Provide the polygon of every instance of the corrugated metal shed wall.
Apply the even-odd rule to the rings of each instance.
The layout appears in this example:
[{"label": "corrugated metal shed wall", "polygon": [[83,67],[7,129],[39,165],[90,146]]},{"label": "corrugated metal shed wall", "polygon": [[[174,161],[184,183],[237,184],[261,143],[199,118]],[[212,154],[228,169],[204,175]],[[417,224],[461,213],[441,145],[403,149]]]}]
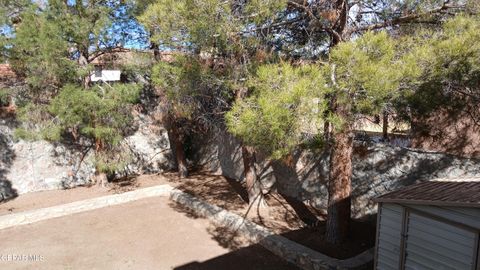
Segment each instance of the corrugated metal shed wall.
[{"label": "corrugated metal shed wall", "polygon": [[[476,240],[477,234],[480,229],[480,209],[475,208],[418,205],[408,204],[408,208],[413,209],[409,212],[405,233],[407,237],[405,241],[405,269],[471,269],[475,260],[474,253],[477,244]],[[400,264],[401,250],[402,217],[404,209],[402,205],[390,203],[382,203],[379,219],[378,238],[376,269],[398,269]],[[471,229],[467,229],[440,221],[444,219],[467,225]],[[421,212],[441,218],[439,220],[425,216]]]},{"label": "corrugated metal shed wall", "polygon": [[379,225],[377,255],[376,269],[381,270],[394,270],[399,268],[399,260],[401,236],[403,208],[401,206],[393,204],[389,204],[383,203],[380,213],[380,220]]},{"label": "corrugated metal shed wall", "polygon": [[412,270],[422,269],[443,270],[471,270],[475,262],[473,255],[476,243],[476,233],[427,217],[416,214],[412,212],[408,217],[408,222],[405,245],[405,269]]},{"label": "corrugated metal shed wall", "polygon": [[450,220],[455,222],[464,224],[466,225],[480,230],[480,208],[453,207],[439,206],[415,205],[407,205],[414,209]]}]

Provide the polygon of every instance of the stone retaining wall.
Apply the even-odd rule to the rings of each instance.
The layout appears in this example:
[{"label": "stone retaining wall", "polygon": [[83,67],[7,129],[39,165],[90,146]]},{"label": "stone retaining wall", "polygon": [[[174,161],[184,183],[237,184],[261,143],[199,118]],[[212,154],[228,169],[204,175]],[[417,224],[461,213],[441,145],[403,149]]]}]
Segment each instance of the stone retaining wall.
[{"label": "stone retaining wall", "polygon": [[[376,212],[376,207],[372,200],[373,198],[413,183],[430,180],[435,178],[468,177],[480,176],[480,159],[473,159],[461,158],[450,155],[407,148],[395,147],[389,145],[356,141],[354,150],[352,187],[353,199],[353,214],[357,217],[368,215]],[[305,201],[321,209],[325,209],[328,197],[327,186],[329,159],[327,153],[306,151],[297,151],[288,163],[280,161],[268,162],[261,154],[257,156],[259,175],[265,190],[272,187],[285,194]],[[197,153],[194,158],[195,162],[216,173],[238,180],[243,180],[243,169],[240,146],[237,140],[228,134],[218,133],[212,135],[210,140],[199,141],[193,146]]]},{"label": "stone retaining wall", "polygon": [[[52,143],[45,141],[36,141],[32,142],[15,139],[13,135],[16,125],[13,119],[0,119],[0,202],[23,193],[46,190],[69,188],[91,183],[93,177],[95,173],[92,150],[86,152],[84,148],[76,146]],[[168,138],[166,131],[163,127],[156,125],[152,117],[140,114],[136,116],[135,124],[139,127],[133,134],[125,138],[121,146],[131,157],[131,161],[122,171],[118,172],[118,176],[131,175],[146,173],[155,173],[172,168],[172,161]]]}]

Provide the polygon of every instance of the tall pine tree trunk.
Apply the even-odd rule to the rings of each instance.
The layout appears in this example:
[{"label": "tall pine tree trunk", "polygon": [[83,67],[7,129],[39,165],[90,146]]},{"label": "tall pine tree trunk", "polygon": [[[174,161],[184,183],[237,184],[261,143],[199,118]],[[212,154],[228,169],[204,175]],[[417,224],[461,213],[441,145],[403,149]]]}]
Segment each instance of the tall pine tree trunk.
[{"label": "tall pine tree trunk", "polygon": [[264,204],[264,199],[262,191],[261,185],[257,176],[256,166],[255,168],[256,160],[255,151],[253,147],[247,146],[242,146],[241,148],[242,152],[242,156],[244,168],[244,172],[246,184],[247,191],[249,200],[249,204],[262,207]]},{"label": "tall pine tree trunk", "polygon": [[[107,187],[108,182],[108,178],[106,173],[102,171],[101,172],[99,168],[97,165],[95,172],[95,181],[97,185],[98,186],[103,188]],[[105,148],[103,143],[101,139],[96,139],[95,142],[95,154],[96,156]]]},{"label": "tall pine tree trunk", "polygon": [[[160,106],[162,110],[161,115],[162,113],[161,119],[167,130],[168,135],[170,143],[170,147],[175,156],[175,161],[177,168],[178,174],[180,178],[184,178],[188,177],[188,170],[185,152],[184,147],[184,139],[178,127],[173,114],[171,110],[171,106],[170,102],[163,89],[156,88],[156,91],[159,96]],[[151,48],[154,53],[154,57],[157,62],[161,61],[161,54],[158,47],[157,43],[152,43]]]},{"label": "tall pine tree trunk", "polygon": [[[86,53],[80,53],[80,55],[78,61],[78,62],[82,69],[86,70],[88,67],[88,54]],[[90,86],[91,78],[90,79],[90,74],[86,74],[82,79],[83,88],[87,90]]]},{"label": "tall pine tree trunk", "polygon": [[388,135],[388,124],[389,126],[388,117],[388,113],[384,110],[382,114],[383,118],[382,125],[382,129],[383,139],[386,143],[389,140]]},{"label": "tall pine tree trunk", "polygon": [[326,236],[326,240],[331,243],[336,244],[344,242],[348,235],[350,222],[351,210],[351,187],[352,165],[353,141],[353,128],[349,125],[340,130],[333,131],[333,143],[330,156],[330,167],[328,193],[329,191],[328,206]]},{"label": "tall pine tree trunk", "polygon": [[[344,121],[342,126],[334,126],[332,130],[332,141],[330,151],[330,164],[328,188],[328,203],[327,216],[326,233],[325,237],[328,242],[338,245],[340,243],[344,242],[348,235],[350,222],[351,210],[351,187],[352,165],[353,141],[354,137],[353,126],[353,120],[351,116],[351,104],[346,103],[342,104],[338,104],[338,96],[331,99],[329,109]],[[335,72],[335,65],[332,69],[331,79],[334,86],[337,86]]]},{"label": "tall pine tree trunk", "polygon": [[[256,166],[256,160],[255,151],[253,147],[244,145],[242,141],[241,149],[242,151],[242,157],[244,168],[244,174],[249,201],[250,205],[254,204],[260,207],[266,206],[265,205],[264,197],[262,191],[261,184],[257,176]],[[236,100],[238,101],[244,98],[247,94],[247,89],[243,88],[236,92]]]},{"label": "tall pine tree trunk", "polygon": [[170,122],[168,125],[168,134],[170,141],[172,149],[174,153],[179,177],[184,178],[188,177],[188,170],[185,152],[184,147],[184,142],[183,137],[180,133],[175,123]]},{"label": "tall pine tree trunk", "polygon": [[[353,127],[350,122],[350,106],[343,104],[339,106],[337,102],[337,97],[335,94],[329,97],[329,112],[336,114],[346,121],[344,126],[340,129],[331,124],[330,131],[330,137],[325,137],[333,142],[330,149],[330,168],[329,172],[328,201],[326,233],[325,237],[328,242],[335,244],[342,243],[347,238],[349,230],[351,211],[351,187],[352,165],[353,139]],[[344,32],[348,19],[348,1],[344,0],[338,0],[334,2],[337,16],[333,31],[329,33],[331,37],[331,47],[338,45],[341,41],[345,39]],[[336,87],[335,69],[334,65],[332,73],[332,82]]]}]

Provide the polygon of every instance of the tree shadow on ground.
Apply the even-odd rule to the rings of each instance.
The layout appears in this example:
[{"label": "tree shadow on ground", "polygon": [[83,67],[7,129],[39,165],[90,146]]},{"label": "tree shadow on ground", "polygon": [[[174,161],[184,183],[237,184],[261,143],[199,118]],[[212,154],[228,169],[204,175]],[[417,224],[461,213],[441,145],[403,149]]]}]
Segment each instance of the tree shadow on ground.
[{"label": "tree shadow on ground", "polygon": [[199,219],[205,218],[199,215],[193,210],[187,207],[173,201],[169,201],[168,205],[174,210],[180,213],[182,213],[189,218],[195,219]]},{"label": "tree shadow on ground", "polygon": [[343,244],[337,246],[329,243],[325,240],[326,222],[324,221],[317,223],[315,227],[306,227],[280,234],[284,237],[331,257],[339,259],[347,259],[359,254],[371,248],[375,245],[376,225],[373,221],[376,217],[368,217],[370,218],[352,219],[350,225],[350,229],[347,241]]},{"label": "tree shadow on ground", "polygon": [[219,269],[240,270],[252,269],[253,270],[299,270],[301,269],[292,264],[285,261],[259,245],[259,244],[249,246],[239,249],[203,262],[193,262],[173,268],[176,270],[215,270]]},{"label": "tree shadow on ground", "polygon": [[228,177],[224,177],[224,178],[230,186],[240,197],[244,202],[248,204],[249,200],[248,194],[247,190],[244,185],[243,185],[238,181],[234,179]]},{"label": "tree shadow on ground", "polygon": [[304,202],[293,197],[280,193],[277,194],[283,198],[283,201],[287,202],[290,207],[294,210],[299,219],[300,219],[308,226],[315,226],[317,223],[326,218],[326,215],[317,209],[312,207],[308,207]]},{"label": "tree shadow on ground", "polygon": [[0,131],[0,203],[2,203],[12,199],[18,196],[17,192],[12,186],[11,180],[6,179],[15,158],[15,153],[11,146],[11,138],[7,137],[8,135]]},{"label": "tree shadow on ground", "polygon": [[[325,222],[321,216],[302,202],[283,194],[272,192],[267,195],[267,202],[271,211],[263,212],[247,217],[242,217],[268,228],[278,235],[281,235],[295,242],[333,257],[349,258],[370,248],[374,245],[375,237],[375,224],[369,221],[373,219],[354,220],[352,228],[351,245],[345,245],[340,248],[331,246],[325,243],[323,237],[325,230]],[[267,268],[258,263],[248,264],[236,261],[236,254],[249,249],[250,242],[235,228],[211,225],[207,231],[220,246],[234,251],[225,255],[203,262],[193,262],[174,269],[296,269],[292,268],[282,268],[283,264],[275,268]],[[191,218],[203,218],[190,209],[180,204],[171,201],[170,206],[175,210],[182,213]],[[236,213],[240,215],[245,214],[246,208],[230,205],[229,208],[236,209]],[[224,183],[233,180],[227,180],[220,176],[211,176]],[[241,198],[230,186],[230,196]],[[196,195],[195,189],[191,189],[193,195],[210,203],[212,202]],[[232,203],[246,204],[243,200],[239,199]],[[248,254],[244,254],[246,262],[251,260]],[[231,268],[229,264],[239,264],[238,268]],[[197,178],[197,181],[201,181],[201,174]],[[224,189],[229,185],[223,185]],[[309,222],[309,226],[304,226]],[[208,189],[202,191],[208,192]]]},{"label": "tree shadow on ground", "polygon": [[179,189],[220,207],[230,210],[236,210],[244,208],[248,203],[248,195],[246,198],[240,183],[234,183],[233,181],[221,176],[209,174],[204,172],[191,172],[188,178],[182,179],[178,179],[175,183]]},{"label": "tree shadow on ground", "polygon": [[[323,212],[295,198],[285,194],[278,193],[275,189],[265,195],[266,207],[260,207],[257,205],[249,205],[245,184],[230,178],[222,176],[209,174],[201,171],[192,173],[187,179],[178,179],[174,176],[169,178],[176,187],[185,192],[209,203],[215,205],[249,219],[259,224],[273,229],[278,232],[282,232],[288,230],[305,226],[314,226],[316,223],[325,218]],[[177,205],[172,205],[177,211],[189,214],[189,211]]]},{"label": "tree shadow on ground", "polygon": [[221,226],[213,226],[213,225],[207,228],[208,233],[212,236],[212,239],[216,241],[219,245],[230,250],[236,250],[249,245],[250,243],[246,238],[242,236],[238,230],[225,227]]},{"label": "tree shadow on ground", "polygon": [[[261,153],[257,153],[257,161],[258,169],[257,174],[269,205],[273,204],[277,206],[285,209],[280,216],[278,213],[268,213],[285,222],[304,223],[310,225],[324,218],[324,213],[318,209],[314,209],[313,204],[308,205],[297,199],[302,192],[308,195],[303,189],[302,185],[308,178],[315,178],[315,184],[323,185],[325,181],[321,176],[320,171],[324,169],[324,152],[319,155],[313,154],[308,157],[312,160],[314,160],[313,164],[309,164],[297,172],[294,167],[299,161],[302,151],[297,151],[292,156],[292,166],[286,166],[283,161],[270,161]],[[230,185],[231,191],[235,192],[248,205],[248,196],[243,178],[243,165],[241,155],[241,146],[240,142],[230,135],[221,133],[223,134],[216,134],[214,139],[208,140],[208,146],[203,147],[199,147],[200,156],[204,156],[208,151],[207,160],[198,158],[203,165],[207,164],[208,169],[220,170],[225,178],[221,179]],[[261,212],[257,208],[253,207],[243,214],[246,216],[256,214],[255,221],[263,225],[264,219]],[[214,194],[218,192],[216,189],[211,189]],[[225,184],[221,183],[216,187],[219,188]],[[214,166],[208,164],[213,162]],[[223,202],[219,202],[215,205],[221,204]]]},{"label": "tree shadow on ground", "polygon": [[[179,270],[202,269],[297,269],[297,267],[281,259],[258,244],[252,244],[235,229],[212,225],[206,229],[212,237],[219,245],[232,251],[228,253],[203,262],[193,262],[174,268]],[[316,227],[302,228],[283,233],[279,235],[304,246],[331,257],[342,259],[350,258],[363,252],[373,247],[375,242],[375,225],[369,221],[361,220],[353,220],[351,234],[348,243],[340,246],[334,246],[324,242],[325,222],[318,223]],[[370,263],[361,269],[372,269],[373,265]]]}]

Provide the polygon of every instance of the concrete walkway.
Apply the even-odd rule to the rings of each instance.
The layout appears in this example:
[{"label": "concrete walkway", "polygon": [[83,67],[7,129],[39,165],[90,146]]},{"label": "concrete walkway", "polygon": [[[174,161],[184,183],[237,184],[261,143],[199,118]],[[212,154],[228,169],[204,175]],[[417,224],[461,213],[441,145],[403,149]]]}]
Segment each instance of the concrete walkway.
[{"label": "concrete walkway", "polygon": [[170,185],[166,184],[146,188],[142,188],[137,190],[118,194],[98,197],[50,207],[38,209],[17,213],[0,216],[0,230],[11,227],[20,225],[29,224],[36,222],[53,218],[65,216],[115,205],[126,203],[145,198],[161,196],[168,196],[173,189]]},{"label": "concrete walkway", "polygon": [[155,197],[62,217],[41,221],[34,223],[0,230],[0,269],[151,269],[175,269],[179,270],[208,269],[299,269],[285,262],[260,246],[247,247],[233,252],[219,245],[219,241],[213,240],[210,232],[213,228],[206,219],[195,219],[177,211],[171,207],[172,202],[164,197]]}]

